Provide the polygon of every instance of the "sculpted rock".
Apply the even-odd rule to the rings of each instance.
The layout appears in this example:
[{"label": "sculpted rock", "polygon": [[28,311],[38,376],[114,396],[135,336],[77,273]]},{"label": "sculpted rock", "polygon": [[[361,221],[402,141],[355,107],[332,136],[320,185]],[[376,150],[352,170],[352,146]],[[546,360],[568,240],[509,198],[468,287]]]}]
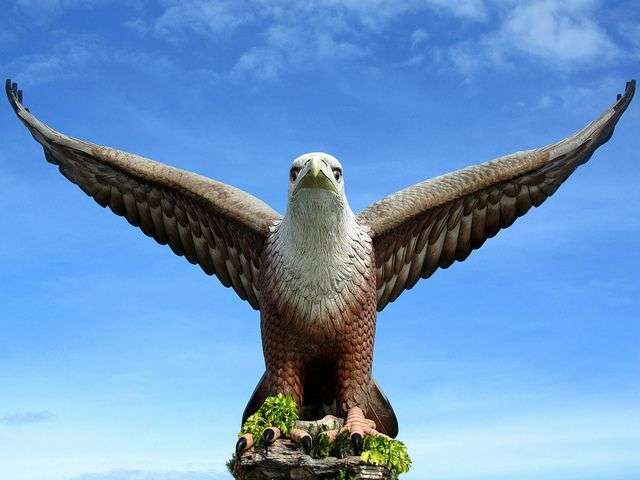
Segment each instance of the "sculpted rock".
[{"label": "sculpted rock", "polygon": [[229,466],[235,479],[242,480],[273,480],[277,479],[288,480],[334,479],[355,480],[386,480],[392,478],[390,473],[386,468],[361,464],[360,456],[350,456],[343,459],[332,457],[321,459],[315,459],[303,453],[297,445],[288,440],[278,440],[272,445],[265,449],[251,449],[243,453],[239,459]]}]

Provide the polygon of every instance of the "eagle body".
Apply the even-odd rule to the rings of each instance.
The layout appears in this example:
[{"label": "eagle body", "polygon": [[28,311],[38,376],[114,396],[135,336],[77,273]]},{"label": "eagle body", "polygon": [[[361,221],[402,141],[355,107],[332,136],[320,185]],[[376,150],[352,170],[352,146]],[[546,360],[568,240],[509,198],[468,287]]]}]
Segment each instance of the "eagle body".
[{"label": "eagle body", "polygon": [[[355,405],[367,405],[371,382],[371,368],[376,317],[376,271],[371,238],[366,227],[361,226],[349,206],[325,190],[309,190],[296,202],[291,203],[282,221],[275,225],[266,241],[262,259],[262,273],[260,292],[261,329],[269,393],[285,392],[292,395],[298,404],[310,410],[305,416],[314,417],[323,411],[342,414]],[[325,376],[323,392],[305,389],[308,374],[316,376],[321,366]]]},{"label": "eagle body", "polygon": [[246,407],[243,419],[258,409],[267,396],[279,393],[293,395],[303,419],[319,418],[321,414],[347,415],[347,423],[395,437],[399,429],[391,406],[371,375],[376,315],[419,281],[466,258],[496,234],[545,201],[612,136],[614,128],[633,98],[636,81],[630,81],[615,103],[588,125],[563,140],[532,150],[518,152],[430,179],[391,194],[355,215],[347,201],[342,166],[336,158],[318,151],[295,158],[289,171],[287,211],[283,216],[255,197],[230,185],[129,153],[67,136],[42,123],[22,104],[22,92],[8,79],[5,92],[15,113],[44,150],[46,160],[103,207],[125,218],[133,226],[218,279],[259,312],[266,371]]}]

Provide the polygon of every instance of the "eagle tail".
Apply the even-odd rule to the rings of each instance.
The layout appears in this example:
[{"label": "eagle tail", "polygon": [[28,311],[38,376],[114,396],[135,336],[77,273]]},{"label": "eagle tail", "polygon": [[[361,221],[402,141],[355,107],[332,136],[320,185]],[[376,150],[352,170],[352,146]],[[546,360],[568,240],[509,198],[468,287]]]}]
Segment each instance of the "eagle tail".
[{"label": "eagle tail", "polygon": [[388,399],[373,377],[372,379],[367,408],[365,410],[365,417],[372,420],[376,423],[376,429],[380,432],[385,434],[393,438],[397,437],[399,429],[397,419],[394,411]]},{"label": "eagle tail", "polygon": [[243,413],[242,420],[243,425],[249,416],[256,412],[262,405],[269,394],[269,386],[267,380],[267,375],[266,370],[261,377],[250,398],[247,404]]},{"label": "eagle tail", "polygon": [[[364,409],[366,418],[373,420],[376,424],[376,428],[380,432],[395,438],[398,433],[398,424],[396,416],[392,407],[389,401],[374,379],[372,379],[368,399],[368,403]],[[330,402],[320,401],[320,395],[311,395],[304,400],[311,403],[302,405],[301,412],[301,418],[308,420],[321,417],[327,414],[336,415],[335,398]],[[270,391],[267,379],[266,371],[262,376],[251,397],[245,408],[242,419],[243,425],[249,416],[258,410],[268,396]]]}]

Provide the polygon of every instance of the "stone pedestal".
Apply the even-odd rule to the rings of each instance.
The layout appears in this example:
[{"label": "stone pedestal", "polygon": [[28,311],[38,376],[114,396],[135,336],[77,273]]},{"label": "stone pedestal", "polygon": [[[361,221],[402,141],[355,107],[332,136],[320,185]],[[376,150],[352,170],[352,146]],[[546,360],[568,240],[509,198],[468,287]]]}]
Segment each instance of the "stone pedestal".
[{"label": "stone pedestal", "polygon": [[331,479],[348,480],[388,480],[392,478],[387,468],[360,464],[360,457],[352,456],[341,459],[330,457],[319,459],[315,459],[303,453],[298,446],[288,440],[277,440],[274,444],[266,449],[262,448],[253,448],[244,453],[231,467],[235,480],[313,480],[318,479],[327,480]]}]

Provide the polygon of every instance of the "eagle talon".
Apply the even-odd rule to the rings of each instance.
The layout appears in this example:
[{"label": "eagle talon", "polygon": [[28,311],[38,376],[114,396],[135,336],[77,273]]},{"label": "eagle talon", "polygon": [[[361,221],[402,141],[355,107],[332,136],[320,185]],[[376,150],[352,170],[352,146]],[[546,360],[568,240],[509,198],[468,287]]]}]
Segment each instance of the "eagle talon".
[{"label": "eagle talon", "polygon": [[277,439],[281,437],[280,429],[276,427],[269,427],[264,430],[262,435],[262,439],[265,445],[270,445],[274,443]]},{"label": "eagle talon", "polygon": [[375,422],[369,419],[365,418],[362,408],[354,407],[348,410],[346,421],[341,430],[350,433],[350,438],[354,452],[357,456],[361,453],[364,442],[364,438],[367,436],[382,436],[389,438],[388,436],[377,431]]},{"label": "eagle talon", "polygon": [[238,439],[238,440],[235,447],[235,452],[237,457],[241,455],[246,448],[247,442],[247,440],[243,437],[242,437]]},{"label": "eagle talon", "polygon": [[239,438],[236,444],[235,451],[237,459],[244,451],[247,450],[253,446],[253,435],[249,433],[246,433]]},{"label": "eagle talon", "polygon": [[291,429],[290,436],[291,440],[301,445],[302,448],[305,454],[309,455],[311,450],[312,444],[312,438],[310,434],[306,431],[298,428]]},{"label": "eagle talon", "polygon": [[310,435],[306,435],[308,436],[304,436],[301,440],[301,443],[304,453],[308,455],[310,454],[312,446],[312,439]]},{"label": "eagle talon", "polygon": [[355,455],[360,455],[363,445],[363,436],[359,433],[355,433],[351,434],[351,437],[350,437],[352,445],[353,450]]}]

